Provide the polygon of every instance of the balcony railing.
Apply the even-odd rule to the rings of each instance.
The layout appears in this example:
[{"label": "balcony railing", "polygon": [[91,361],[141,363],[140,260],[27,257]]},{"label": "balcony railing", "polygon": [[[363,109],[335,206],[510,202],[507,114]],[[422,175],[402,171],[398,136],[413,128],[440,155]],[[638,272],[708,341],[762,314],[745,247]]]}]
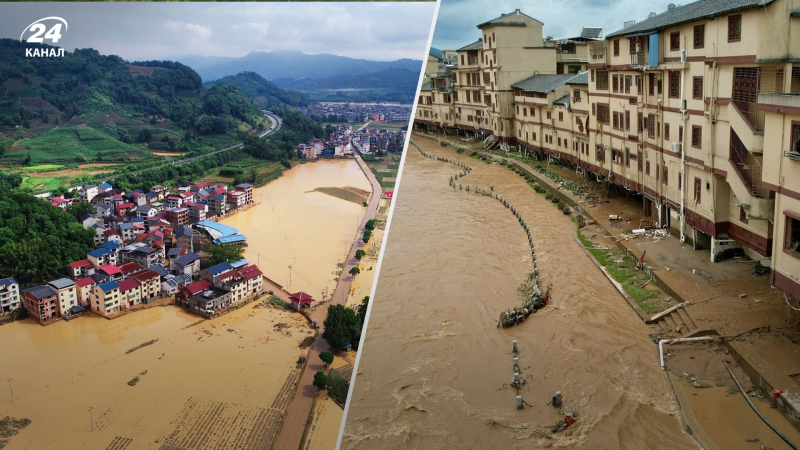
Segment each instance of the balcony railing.
[{"label": "balcony railing", "polygon": [[643,66],[647,65],[647,56],[643,50],[639,50],[641,51],[631,52],[630,54],[631,66]]},{"label": "balcony railing", "polygon": [[467,60],[467,65],[478,65],[479,61],[478,57],[469,57]]}]

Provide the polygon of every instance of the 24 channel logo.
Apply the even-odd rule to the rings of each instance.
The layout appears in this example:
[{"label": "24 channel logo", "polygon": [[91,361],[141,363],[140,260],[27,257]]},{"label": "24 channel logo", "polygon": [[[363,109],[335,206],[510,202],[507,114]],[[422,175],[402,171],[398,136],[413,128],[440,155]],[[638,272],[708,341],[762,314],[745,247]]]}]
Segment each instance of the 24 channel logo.
[{"label": "24 channel logo", "polygon": [[[63,36],[63,32],[68,31],[68,24],[66,20],[60,17],[53,16],[40,19],[34,22],[24,29],[20,37],[20,43],[27,34],[29,35],[24,41],[30,43],[45,43],[46,40],[55,45]],[[26,57],[64,57],[64,48],[26,48]]]}]

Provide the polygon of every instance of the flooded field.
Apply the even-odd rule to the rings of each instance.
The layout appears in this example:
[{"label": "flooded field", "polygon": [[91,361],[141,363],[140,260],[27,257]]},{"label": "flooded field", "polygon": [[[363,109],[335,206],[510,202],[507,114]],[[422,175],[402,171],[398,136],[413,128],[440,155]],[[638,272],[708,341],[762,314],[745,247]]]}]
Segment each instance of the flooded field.
[{"label": "flooded field", "polygon": [[[112,321],[92,315],[43,327],[27,320],[0,327],[0,340],[3,344],[0,373],[4,381],[11,377],[14,396],[12,403],[8,387],[0,396],[0,417],[31,418],[31,424],[11,439],[5,450],[52,448],[64,449],[105,448],[130,449],[159,449],[163,444],[198,449],[229,448],[259,448],[258,444],[272,439],[298,373],[295,364],[301,352],[297,344],[311,332],[298,315],[273,309],[259,308],[252,304],[219,318],[203,322],[173,306],[158,307],[133,313]],[[279,323],[288,324],[279,331],[274,326]]]},{"label": "flooded field", "polygon": [[293,292],[302,290],[319,299],[325,287],[332,295],[336,282],[337,263],[342,263],[356,236],[356,228],[363,214],[363,206],[313,190],[322,187],[352,187],[371,192],[371,185],[354,160],[347,159],[315,162],[299,165],[286,172],[278,179],[254,191],[254,200],[261,204],[227,218],[221,222],[234,227],[248,237],[248,246],[245,253],[246,258],[259,266],[266,276]]},{"label": "flooded field", "polygon": [[[496,200],[449,188],[448,177],[458,171],[456,166],[422,157],[414,147],[410,147],[377,290],[348,413],[343,448],[489,448],[698,449],[691,436],[683,433],[676,415],[678,406],[665,374],[659,368],[657,347],[648,339],[648,329],[573,240],[574,224],[506,168],[477,161],[421,138],[415,140],[428,152],[455,157],[475,169],[459,182],[482,187],[492,187],[516,206],[531,228],[543,283],[552,283],[552,304],[513,329],[496,329],[499,312],[522,302],[517,289],[532,266],[525,233],[511,213]],[[508,386],[513,378],[511,340],[519,340],[521,377],[527,381],[520,394],[528,405],[521,411],[516,410],[515,391]],[[556,390],[564,395],[563,413],[577,413],[577,423],[553,436],[549,429],[565,416],[548,404]]]}]

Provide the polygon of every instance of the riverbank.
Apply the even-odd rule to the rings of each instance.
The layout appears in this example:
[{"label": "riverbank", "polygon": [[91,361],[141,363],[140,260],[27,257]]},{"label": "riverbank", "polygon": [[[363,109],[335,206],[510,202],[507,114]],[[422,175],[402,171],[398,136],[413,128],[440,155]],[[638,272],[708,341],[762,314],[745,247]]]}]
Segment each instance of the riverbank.
[{"label": "riverbank", "polygon": [[[551,303],[518,326],[504,329],[496,327],[499,312],[519,305],[522,295],[516,290],[533,268],[525,230],[500,202],[474,193],[469,195],[447,184],[455,168],[410,150],[405,160],[403,192],[395,204],[391,241],[387,242],[381,271],[351,399],[342,448],[448,448],[467,444],[475,448],[697,448],[692,438],[681,432],[675,401],[650,346],[646,328],[573,241],[571,221],[564,215],[553,216],[550,203],[503,167],[481,163],[433,143],[416,141],[425,150],[472,166],[473,170],[457,182],[490,189],[512,203],[530,228],[540,275],[553,286]],[[511,340],[517,340],[526,384],[521,393],[526,403],[523,410],[516,410],[515,391],[508,386],[512,378]],[[569,412],[577,415],[577,422],[557,434],[549,432]],[[565,400],[563,411],[547,405],[555,391],[561,391]]]},{"label": "riverbank", "polygon": [[[641,213],[641,201],[625,198],[584,198],[567,189],[567,183],[554,181],[533,169],[537,166],[545,164],[563,179],[583,184],[581,192],[590,192],[597,189],[567,169],[515,155],[511,158],[472,147],[469,152],[476,151],[479,156],[511,165],[581,212],[597,231],[590,244],[603,248],[617,248],[636,257],[646,252],[653,280],[678,304],[685,305],[652,322],[650,337],[655,341],[663,338],[686,337],[707,334],[715,334],[736,337],[724,340],[724,346],[708,348],[706,352],[688,352],[687,357],[671,362],[668,367],[676,374],[688,373],[700,377],[731,380],[729,373],[720,366],[715,370],[699,370],[703,365],[688,364],[689,358],[706,361],[719,354],[731,354],[730,362],[746,386],[759,389],[766,406],[773,388],[785,391],[771,402],[786,414],[776,424],[786,434],[792,435],[797,432],[789,423],[797,427],[799,395],[793,376],[800,371],[800,353],[793,345],[797,322],[786,322],[787,310],[779,293],[769,286],[768,277],[754,275],[752,265],[709,262],[707,252],[695,250],[671,236],[626,237],[621,231],[639,227],[639,220],[646,219]],[[739,427],[735,436],[744,437],[753,427]],[[726,408],[727,418],[736,419],[735,408]],[[716,432],[720,424],[705,422],[705,426]],[[422,136],[437,140],[451,140],[438,136]],[[673,352],[668,352],[667,360],[681,348],[679,344]],[[456,145],[463,148],[465,143],[454,141]],[[613,215],[624,220],[610,220]]]}]

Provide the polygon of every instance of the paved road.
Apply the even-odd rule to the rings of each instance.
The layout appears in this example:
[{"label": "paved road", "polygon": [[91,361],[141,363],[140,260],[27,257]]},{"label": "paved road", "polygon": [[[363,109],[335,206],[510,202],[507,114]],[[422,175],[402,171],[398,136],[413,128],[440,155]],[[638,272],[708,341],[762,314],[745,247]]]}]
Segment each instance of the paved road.
[{"label": "paved road", "polygon": [[[299,448],[308,418],[312,408],[313,400],[318,396],[318,389],[312,385],[315,372],[324,369],[324,365],[318,355],[323,351],[330,350],[330,345],[320,336],[324,328],[323,323],[327,314],[327,307],[321,307],[312,312],[311,316],[320,326],[320,335],[312,347],[309,356],[309,360],[299,382],[298,387],[287,409],[284,423],[271,448],[277,450],[294,450]],[[360,156],[356,155],[356,159],[366,174],[372,186],[373,193],[366,211],[358,230],[359,237],[355,245],[353,245],[345,263],[340,280],[328,304],[332,305],[345,303],[348,297],[353,279],[349,274],[350,269],[358,265],[355,255],[356,251],[364,248],[364,242],[360,237],[367,221],[375,218],[382,191],[381,185]],[[371,276],[375,274],[363,273],[359,276]]]}]

